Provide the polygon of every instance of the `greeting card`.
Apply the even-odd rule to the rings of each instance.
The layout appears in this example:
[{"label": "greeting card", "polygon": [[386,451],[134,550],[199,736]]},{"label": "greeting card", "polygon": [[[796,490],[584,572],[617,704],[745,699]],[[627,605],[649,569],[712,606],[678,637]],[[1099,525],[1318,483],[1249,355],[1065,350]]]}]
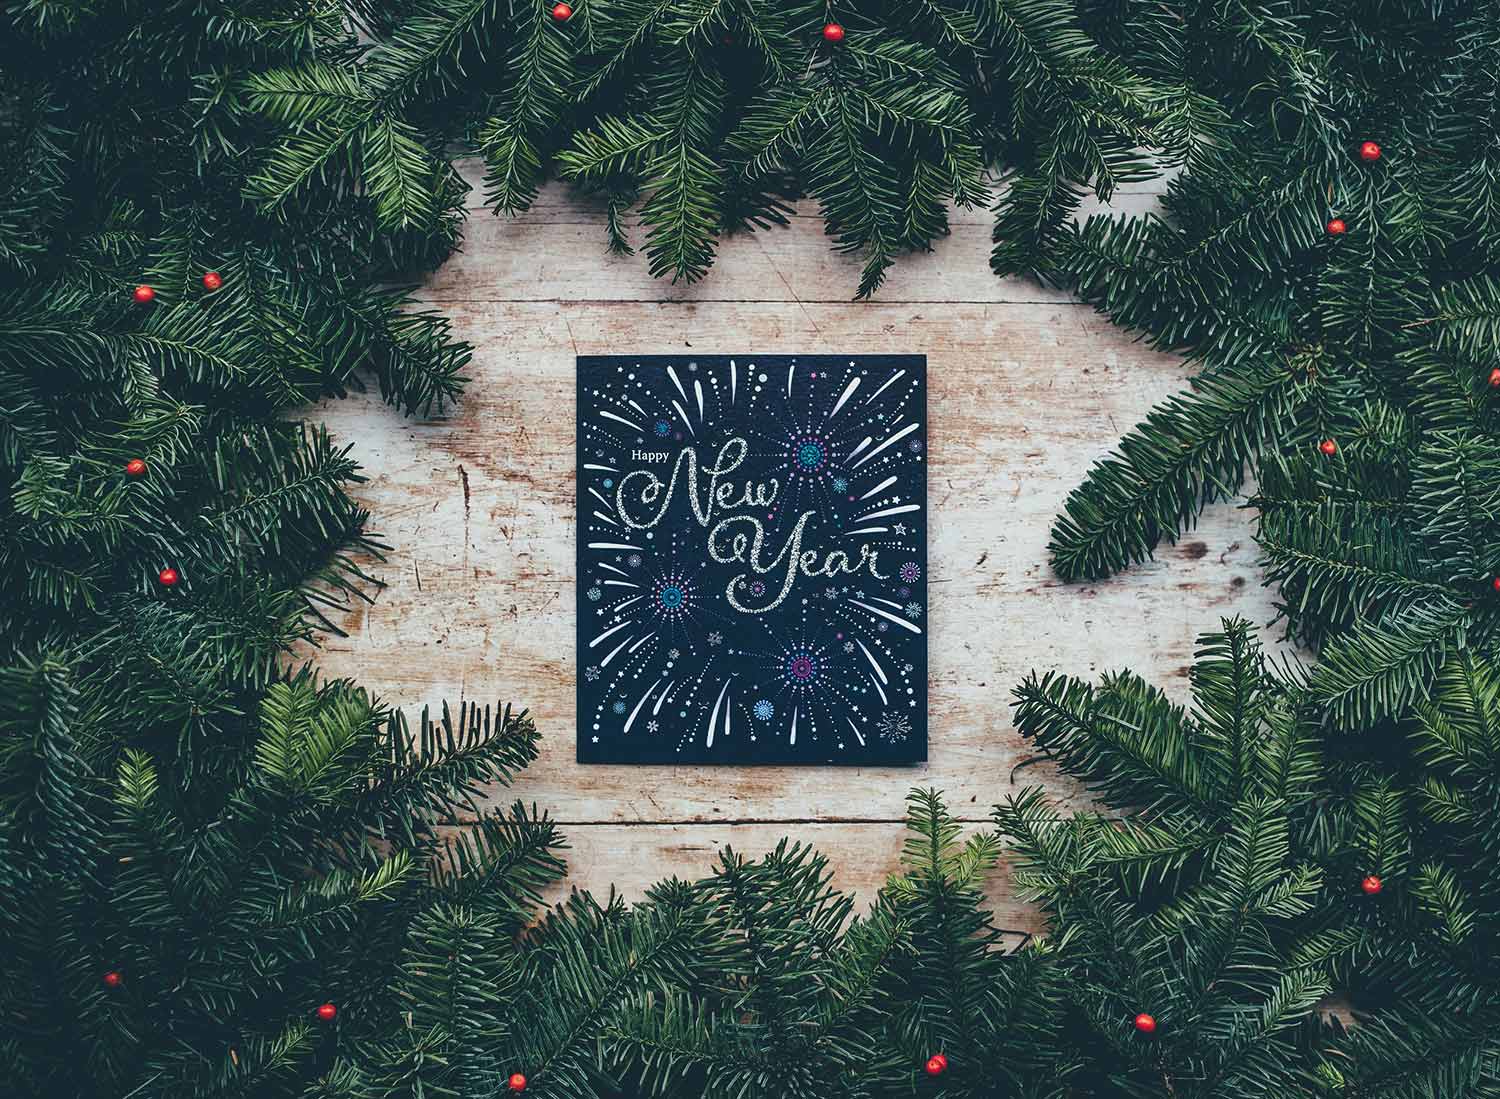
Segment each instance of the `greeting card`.
[{"label": "greeting card", "polygon": [[926,759],[926,358],[919,356],[750,356],[579,357],[578,364],[578,758],[580,762],[890,764]]}]

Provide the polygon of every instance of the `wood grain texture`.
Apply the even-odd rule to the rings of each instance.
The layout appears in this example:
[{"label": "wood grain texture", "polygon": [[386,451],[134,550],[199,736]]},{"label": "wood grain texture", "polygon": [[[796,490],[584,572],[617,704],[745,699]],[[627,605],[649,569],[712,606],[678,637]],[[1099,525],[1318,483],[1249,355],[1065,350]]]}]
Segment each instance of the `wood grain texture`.
[{"label": "wood grain texture", "polygon": [[[1179,388],[1187,372],[1178,358],[1152,352],[1061,293],[990,275],[988,217],[964,213],[934,252],[906,259],[874,303],[849,302],[858,264],[832,254],[810,203],[785,228],[727,240],[710,278],[692,288],[651,281],[642,259],[605,255],[598,214],[550,187],[535,210],[516,222],[472,212],[465,246],[421,291],[476,348],[466,398],[446,421],[405,421],[370,395],[327,404],[318,413],[371,476],[359,494],[394,553],[370,569],[387,584],[372,606],[354,612],[318,658],[327,673],[352,676],[394,704],[503,699],[528,707],[544,735],[542,757],[508,793],[551,810],[575,845],[573,884],[604,893],[612,882],[629,898],[663,875],[702,876],[721,842],[757,852],[785,833],[813,840],[836,860],[838,884],[868,893],[895,867],[904,797],[912,785],[938,786],[961,817],[976,823],[1020,785],[1042,783],[1063,807],[1087,804],[1086,792],[1044,763],[1033,763],[1010,722],[1010,689],[1031,669],[1087,675],[1128,665],[1183,698],[1196,635],[1233,612],[1268,623],[1274,610],[1259,581],[1246,515],[1228,506],[1212,509],[1195,532],[1148,564],[1100,585],[1063,585],[1050,573],[1045,552],[1050,524],[1072,486],[1154,402]],[[930,761],[912,769],[587,767],[574,763],[574,355],[577,354],[925,353],[929,360],[929,501]],[[999,879],[991,892],[1012,927],[1026,922]],[[1140,192],[1120,199],[1134,208],[1154,200]]]}]

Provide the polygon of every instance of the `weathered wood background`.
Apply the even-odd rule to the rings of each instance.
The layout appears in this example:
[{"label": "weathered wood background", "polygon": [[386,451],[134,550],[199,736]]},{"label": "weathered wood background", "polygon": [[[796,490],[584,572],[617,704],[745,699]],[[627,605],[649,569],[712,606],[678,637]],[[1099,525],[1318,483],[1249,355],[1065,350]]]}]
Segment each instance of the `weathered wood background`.
[{"label": "weathered wood background", "polygon": [[[464,248],[428,281],[420,296],[452,317],[457,335],[476,347],[466,397],[447,420],[406,421],[371,395],[330,403],[318,413],[353,450],[371,478],[359,494],[373,514],[372,528],[397,548],[373,570],[387,585],[372,606],[355,612],[319,658],[327,673],[354,677],[389,701],[416,710],[424,703],[508,700],[529,708],[544,736],[541,759],[497,801],[533,800],[566,826],[573,885],[635,897],[661,876],[701,877],[722,844],[757,853],[788,833],[816,844],[835,861],[837,883],[868,896],[897,865],[904,797],[915,784],[939,787],[962,818],[982,823],[992,805],[1025,784],[1043,783],[1062,806],[1086,802],[1078,785],[1029,757],[1010,721],[1010,689],[1032,668],[1088,675],[1127,665],[1182,698],[1195,637],[1230,612],[1268,623],[1274,611],[1259,581],[1247,515],[1227,505],[1213,509],[1195,532],[1148,564],[1100,585],[1062,585],[1050,572],[1045,551],[1050,522],[1087,467],[1187,375],[1181,360],[1148,350],[1066,295],[990,274],[988,213],[957,212],[951,238],[898,264],[875,302],[851,303],[858,264],[831,252],[814,204],[803,203],[789,228],[727,239],[708,279],[688,288],[650,279],[643,259],[605,254],[601,212],[554,186],[523,219],[499,220],[473,203]],[[580,767],[574,760],[574,356],[583,353],[925,353],[929,359],[931,759],[919,768]],[[1036,918],[1011,899],[1003,870],[990,887],[1003,926],[1030,927]],[[1149,187],[1116,198],[1116,209],[1139,210],[1155,200]]]}]

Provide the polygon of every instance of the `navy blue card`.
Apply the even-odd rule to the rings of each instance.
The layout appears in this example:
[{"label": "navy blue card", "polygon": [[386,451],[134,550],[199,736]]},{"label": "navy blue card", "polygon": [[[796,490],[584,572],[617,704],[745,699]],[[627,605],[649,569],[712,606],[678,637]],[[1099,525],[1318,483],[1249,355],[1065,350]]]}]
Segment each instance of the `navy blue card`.
[{"label": "navy blue card", "polygon": [[926,362],[923,356],[752,356],[607,356],[578,358],[578,761],[586,763],[781,763],[899,764],[927,758]]}]

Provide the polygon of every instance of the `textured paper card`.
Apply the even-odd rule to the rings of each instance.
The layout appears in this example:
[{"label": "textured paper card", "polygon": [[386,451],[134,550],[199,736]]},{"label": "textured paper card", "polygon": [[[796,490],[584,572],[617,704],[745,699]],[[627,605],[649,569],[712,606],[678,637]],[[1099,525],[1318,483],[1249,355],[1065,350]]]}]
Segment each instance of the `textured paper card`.
[{"label": "textured paper card", "polygon": [[907,763],[927,758],[926,457],[925,356],[825,356],[641,357],[607,356],[578,359],[578,760],[614,763]]}]

